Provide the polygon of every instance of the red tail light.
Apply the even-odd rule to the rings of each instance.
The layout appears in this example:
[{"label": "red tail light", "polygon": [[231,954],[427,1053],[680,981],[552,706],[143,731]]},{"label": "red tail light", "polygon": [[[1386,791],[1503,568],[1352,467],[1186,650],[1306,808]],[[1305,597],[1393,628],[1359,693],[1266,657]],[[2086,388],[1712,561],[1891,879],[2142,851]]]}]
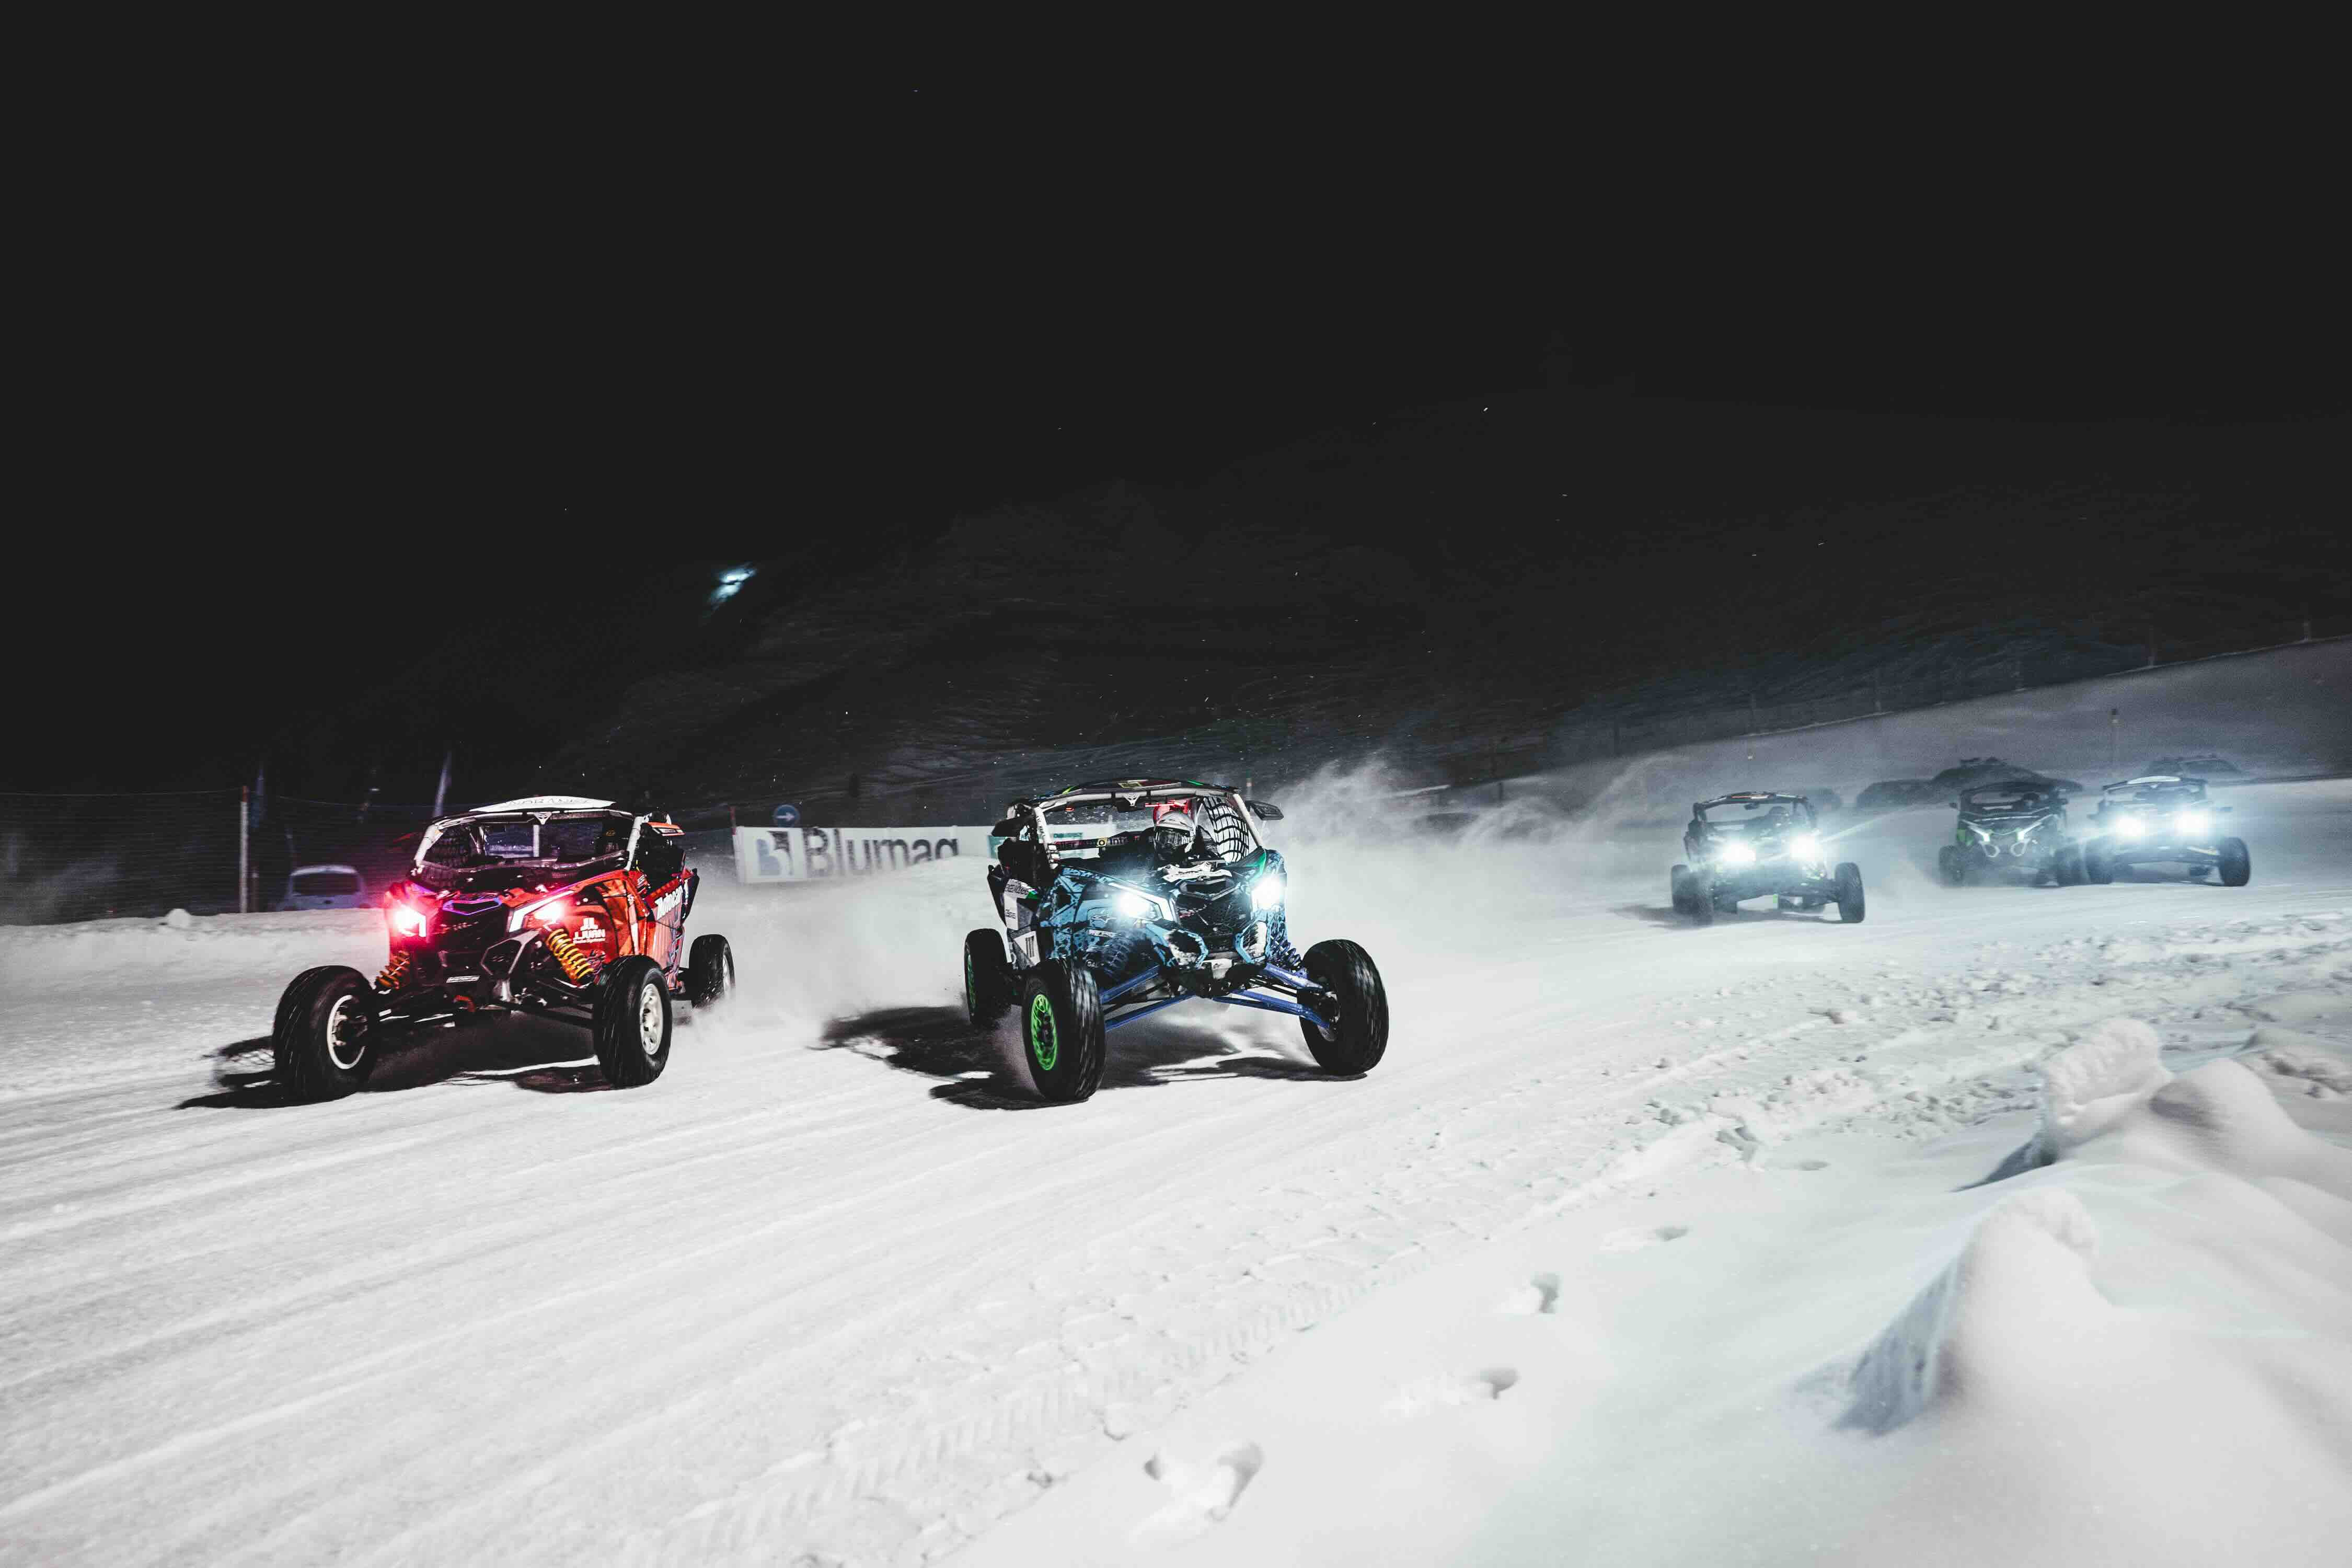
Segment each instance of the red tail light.
[{"label": "red tail light", "polygon": [[392,933],[396,936],[408,935],[422,935],[425,930],[428,917],[425,910],[416,906],[402,901],[391,901],[386,906],[387,920]]}]

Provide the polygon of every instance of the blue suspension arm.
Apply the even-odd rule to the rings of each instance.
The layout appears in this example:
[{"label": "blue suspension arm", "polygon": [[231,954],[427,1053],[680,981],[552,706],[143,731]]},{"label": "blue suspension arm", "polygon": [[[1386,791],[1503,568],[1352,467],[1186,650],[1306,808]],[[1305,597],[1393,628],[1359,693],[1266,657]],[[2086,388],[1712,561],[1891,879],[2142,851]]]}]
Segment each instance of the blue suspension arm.
[{"label": "blue suspension arm", "polygon": [[1135,1005],[1132,1010],[1116,1018],[1106,1018],[1103,1026],[1106,1033],[1157,1012],[1192,999],[1184,994]]},{"label": "blue suspension arm", "polygon": [[1156,969],[1147,970],[1100,993],[1099,999],[1102,1005],[1108,1006],[1156,980],[1158,976]]},{"label": "blue suspension arm", "polygon": [[1209,999],[1222,1004],[1238,1005],[1279,1013],[1309,1020],[1325,1028],[1331,1027],[1328,1020],[1301,1004],[1284,998],[1265,996],[1253,992],[1244,992]]}]

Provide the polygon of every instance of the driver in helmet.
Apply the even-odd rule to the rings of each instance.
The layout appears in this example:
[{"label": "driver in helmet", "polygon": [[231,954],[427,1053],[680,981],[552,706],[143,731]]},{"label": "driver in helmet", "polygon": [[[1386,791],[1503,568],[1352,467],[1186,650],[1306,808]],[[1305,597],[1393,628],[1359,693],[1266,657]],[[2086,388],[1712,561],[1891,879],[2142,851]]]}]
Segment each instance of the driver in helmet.
[{"label": "driver in helmet", "polygon": [[1151,827],[1121,835],[1105,847],[1098,864],[1103,874],[1115,877],[1147,878],[1162,869],[1217,858],[1201,831],[1186,800],[1154,804]]},{"label": "driver in helmet", "polygon": [[1150,837],[1155,854],[1161,865],[1183,864],[1203,858],[1208,855],[1189,802],[1171,802],[1155,805]]}]

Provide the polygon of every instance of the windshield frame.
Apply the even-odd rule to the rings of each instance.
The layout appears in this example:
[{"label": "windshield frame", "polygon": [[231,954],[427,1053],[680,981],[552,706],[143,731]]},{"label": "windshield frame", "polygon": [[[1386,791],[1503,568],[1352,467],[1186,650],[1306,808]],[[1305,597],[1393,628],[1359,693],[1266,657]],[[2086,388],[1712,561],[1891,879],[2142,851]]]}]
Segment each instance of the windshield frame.
[{"label": "windshield frame", "polygon": [[[1027,804],[1043,844],[1054,853],[1098,851],[1109,839],[1150,829],[1149,806],[1157,802],[1215,798],[1229,804],[1242,824],[1247,841],[1234,857],[1235,860],[1265,847],[1255,814],[1238,792],[1226,788],[1175,784],[1132,790],[1090,790],[1052,796]],[[1050,821],[1048,813],[1072,806],[1108,804],[1117,812],[1123,801],[1137,801],[1144,820],[1131,827],[1116,822],[1058,825],[1065,835],[1069,828],[1107,829],[1092,837],[1056,836],[1056,826]]]},{"label": "windshield frame", "polygon": [[[581,807],[484,813],[446,819],[432,826],[421,837],[411,865],[412,875],[462,876],[509,868],[536,868],[587,865],[619,855],[625,866],[635,847],[642,819],[635,814],[609,807]],[[432,850],[453,832],[477,836],[484,828],[526,823],[532,825],[534,850],[542,847],[539,836],[549,822],[568,820],[618,821],[629,827],[621,850],[571,858],[540,854],[524,857],[486,857],[454,865],[429,859]],[[485,856],[477,841],[474,855]]]}]

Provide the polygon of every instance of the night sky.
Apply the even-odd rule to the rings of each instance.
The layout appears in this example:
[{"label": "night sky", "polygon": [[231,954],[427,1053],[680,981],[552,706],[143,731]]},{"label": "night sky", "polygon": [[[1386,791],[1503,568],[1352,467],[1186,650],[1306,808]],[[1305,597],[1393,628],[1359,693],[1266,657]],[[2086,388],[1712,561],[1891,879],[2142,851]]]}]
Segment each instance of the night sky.
[{"label": "night sky", "polygon": [[229,199],[192,201],[171,247],[59,246],[57,303],[27,363],[41,394],[24,545],[56,563],[16,581],[43,664],[18,721],[61,744],[8,748],[0,788],[134,788],[234,781],[282,730],[484,626],[502,650],[552,647],[631,584],[789,552],[832,563],[1005,500],[1044,500],[1109,476],[1180,484],[1312,431],[1423,405],[1582,384],[1660,398],[2031,420],[2263,420],[2344,409],[2344,304],[2315,194],[2094,153],[2006,185],[1952,149],[1901,164],[1716,167],[1705,186],[1663,182],[1629,205],[1569,161],[1456,172],[1413,141],[1304,130],[1239,162],[1239,143],[1154,140],[1127,159],[970,129],[979,97],[911,92],[877,111],[859,153],[806,144],[760,186],[709,171],[619,166],[609,183],[475,167],[464,181],[425,177],[447,149],[385,148],[389,186],[308,219]]}]

